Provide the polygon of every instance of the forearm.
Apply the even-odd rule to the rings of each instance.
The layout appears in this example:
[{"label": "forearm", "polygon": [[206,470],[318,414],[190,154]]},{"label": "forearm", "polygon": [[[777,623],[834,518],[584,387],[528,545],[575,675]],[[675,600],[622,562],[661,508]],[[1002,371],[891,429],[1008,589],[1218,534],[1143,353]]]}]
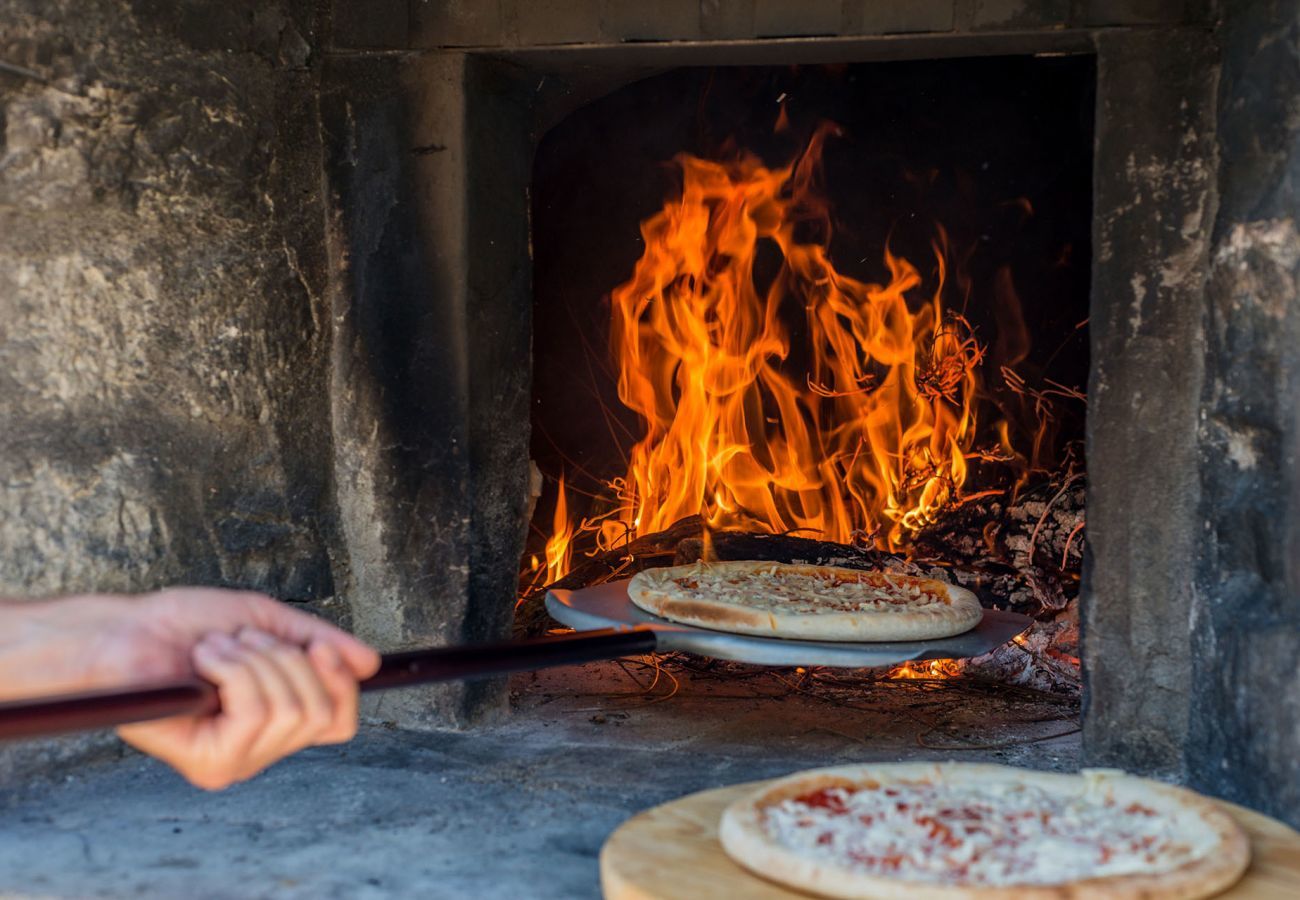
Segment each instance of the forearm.
[{"label": "forearm", "polygon": [[115,663],[111,655],[104,652],[126,628],[133,627],[133,598],[109,595],[88,595],[37,601],[0,601],[0,701],[48,694],[86,690],[103,686],[105,679],[113,680]]}]

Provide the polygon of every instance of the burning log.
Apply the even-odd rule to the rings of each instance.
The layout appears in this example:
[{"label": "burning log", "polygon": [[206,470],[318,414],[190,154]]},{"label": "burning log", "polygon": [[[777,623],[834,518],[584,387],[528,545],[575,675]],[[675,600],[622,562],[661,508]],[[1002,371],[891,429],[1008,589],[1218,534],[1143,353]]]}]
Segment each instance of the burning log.
[{"label": "burning log", "polygon": [[[551,588],[576,589],[627,577],[653,565],[682,565],[705,558],[705,541],[700,516],[691,516],[677,522],[667,530],[635,539],[625,547],[597,554],[578,564],[565,576],[548,586],[528,592],[516,608],[515,631],[520,637],[539,634],[558,625],[544,611],[545,592]],[[918,565],[897,554],[788,535],[759,534],[734,531],[722,531],[708,535],[714,560],[753,560],[835,566],[867,570],[882,570],[952,581],[941,567]]]},{"label": "burning log", "polygon": [[[710,534],[712,558],[721,561],[752,560],[834,566],[847,568],[896,571],[916,575],[927,575],[926,571],[896,554],[790,535],[759,534],[734,531],[723,531]],[[705,543],[702,537],[689,537],[678,543],[674,559],[674,565],[688,564],[705,558]]]}]

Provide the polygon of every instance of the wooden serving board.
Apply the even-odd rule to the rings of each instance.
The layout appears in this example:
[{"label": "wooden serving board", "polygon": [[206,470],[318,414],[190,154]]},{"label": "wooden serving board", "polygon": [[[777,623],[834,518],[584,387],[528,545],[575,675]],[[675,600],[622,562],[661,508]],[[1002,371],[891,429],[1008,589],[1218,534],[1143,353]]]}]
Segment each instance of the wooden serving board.
[{"label": "wooden serving board", "polygon": [[[751,900],[799,900],[808,896],[779,886],[749,873],[728,859],[717,838],[717,828],[723,809],[736,799],[769,783],[760,781],[696,793],[640,813],[623,824],[607,840],[600,854],[601,886],[607,900],[696,900],[708,897],[745,898]],[[1251,837],[1252,862],[1242,881],[1219,897],[1237,900],[1291,900],[1300,897],[1300,833],[1273,819],[1238,806],[1221,803]]]}]

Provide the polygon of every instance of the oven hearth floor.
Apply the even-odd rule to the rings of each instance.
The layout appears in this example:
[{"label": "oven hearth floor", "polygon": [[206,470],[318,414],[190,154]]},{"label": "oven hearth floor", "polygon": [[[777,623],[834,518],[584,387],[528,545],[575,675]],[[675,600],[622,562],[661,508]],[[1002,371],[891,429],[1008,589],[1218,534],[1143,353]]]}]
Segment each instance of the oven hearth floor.
[{"label": "oven hearth floor", "polygon": [[253,781],[217,794],[197,792],[160,765],[134,754],[81,766],[59,779],[0,790],[0,897],[368,898],[375,897],[581,898],[598,896],[596,855],[606,835],[633,813],[696,790],[787,773],[805,767],[863,761],[940,758],[1001,762],[1046,769],[1071,769],[1078,765],[1079,743],[1074,705],[998,689],[914,683],[842,688],[791,672],[762,672],[723,664],[703,671],[667,666],[652,689],[653,670],[636,664],[603,663],[516,677],[512,713],[503,723],[466,732],[413,733],[370,725],[347,747],[314,749],[282,763]]}]

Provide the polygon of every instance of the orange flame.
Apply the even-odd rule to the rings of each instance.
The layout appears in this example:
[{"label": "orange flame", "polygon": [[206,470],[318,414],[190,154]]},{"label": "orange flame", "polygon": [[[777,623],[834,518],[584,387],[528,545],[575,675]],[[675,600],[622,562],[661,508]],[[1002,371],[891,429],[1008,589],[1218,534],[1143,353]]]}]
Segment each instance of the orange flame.
[{"label": "orange flame", "polygon": [[545,545],[546,575],[545,584],[552,584],[567,573],[570,569],[574,531],[568,515],[564,475],[560,475],[559,488],[554,515],[552,534]]},{"label": "orange flame", "polygon": [[[942,298],[948,263],[943,232],[933,246],[936,283],[929,296],[918,296],[924,279],[913,263],[884,249],[888,283],[867,284],[837,272],[829,257],[830,209],[818,192],[820,154],[830,128],[821,129],[795,164],[771,170],[749,153],[725,163],[679,154],[683,190],[640,226],[646,248],[630,280],[613,290],[611,344],[619,371],[619,399],[643,419],[645,435],[633,448],[626,477],[615,482],[620,507],[600,523],[597,545],[606,550],[633,536],[662,530],[684,517],[699,513],[710,528],[737,527],[770,532],[804,531],[843,544],[867,537],[892,550],[958,498],[975,430],[976,369],[984,353],[961,318],[945,319]],[[755,277],[758,255],[765,244],[780,250],[780,269],[765,289]],[[791,349],[796,328],[807,347]]]},{"label": "orange flame", "polygon": [[962,674],[964,667],[963,661],[952,659],[936,659],[934,660],[906,662],[891,669],[886,677],[890,680],[939,680],[952,678]]}]

